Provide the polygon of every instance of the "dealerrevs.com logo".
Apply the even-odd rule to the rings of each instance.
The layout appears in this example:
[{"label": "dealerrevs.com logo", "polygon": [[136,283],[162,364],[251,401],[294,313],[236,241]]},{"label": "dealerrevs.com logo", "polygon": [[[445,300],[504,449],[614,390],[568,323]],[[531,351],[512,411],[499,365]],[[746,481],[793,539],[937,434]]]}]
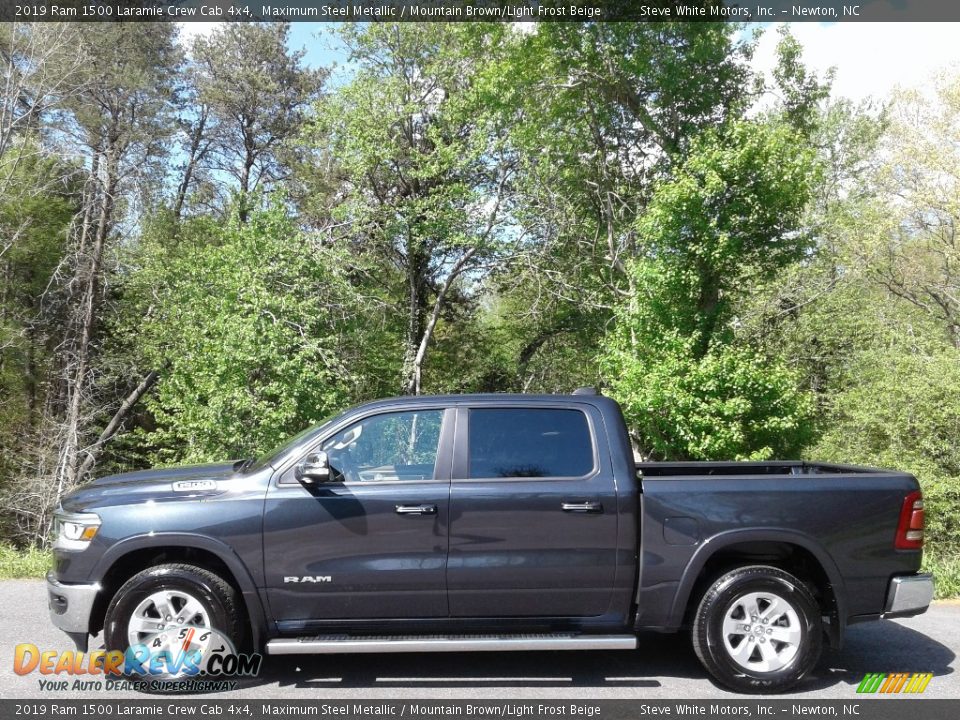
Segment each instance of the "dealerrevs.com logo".
[{"label": "dealerrevs.com logo", "polygon": [[42,691],[111,690],[130,689],[161,692],[196,692],[234,689],[238,683],[230,678],[257,676],[263,659],[260,654],[238,654],[230,641],[217,631],[205,628],[172,626],[124,650],[97,650],[92,652],[41,650],[33,643],[17,644],[14,655],[14,672],[19,675],[38,673],[43,676],[58,676],[41,678],[37,681]]}]

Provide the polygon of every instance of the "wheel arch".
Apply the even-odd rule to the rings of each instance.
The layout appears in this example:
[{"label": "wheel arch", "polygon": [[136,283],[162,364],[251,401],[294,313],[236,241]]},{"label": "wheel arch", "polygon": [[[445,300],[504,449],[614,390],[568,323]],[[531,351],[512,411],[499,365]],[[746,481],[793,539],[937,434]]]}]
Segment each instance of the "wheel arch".
[{"label": "wheel arch", "polygon": [[813,583],[824,614],[830,619],[825,628],[832,647],[840,648],[846,623],[846,594],[842,576],[829,553],[814,539],[800,532],[778,529],[760,529],[729,530],[711,537],[700,546],[691,558],[682,576],[675,593],[669,620],[670,626],[679,627],[688,619],[709,583],[724,571],[739,565],[752,564],[768,564],[793,573],[802,579]]},{"label": "wheel arch", "polygon": [[92,575],[102,587],[92,612],[90,630],[92,634],[102,629],[107,607],[115,594],[126,580],[148,567],[169,562],[182,562],[196,565],[219,575],[236,589],[241,599],[254,649],[262,647],[267,631],[267,622],[264,608],[255,583],[246,566],[229,546],[214,539],[199,535],[176,533],[155,533],[130,537],[112,546],[99,560]]}]

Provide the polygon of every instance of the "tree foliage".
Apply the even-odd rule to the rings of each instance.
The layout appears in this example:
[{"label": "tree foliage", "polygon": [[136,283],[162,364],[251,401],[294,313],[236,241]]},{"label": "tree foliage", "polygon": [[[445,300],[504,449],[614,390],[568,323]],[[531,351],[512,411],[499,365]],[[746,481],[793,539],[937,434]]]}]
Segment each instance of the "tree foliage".
[{"label": "tree foliage", "polygon": [[[283,175],[280,156],[284,142],[299,129],[311,101],[318,96],[326,74],[324,70],[306,68],[303,63],[304,51],[290,52],[289,47],[289,23],[255,23],[239,22],[222,24],[208,36],[199,36],[191,45],[194,62],[191,68],[197,106],[191,127],[193,143],[190,160],[202,162],[206,158],[215,170],[233,177],[241,199],[240,218],[245,217],[244,199],[253,191],[270,189],[269,185]],[[205,140],[209,140],[209,147],[198,157],[205,145]]]},{"label": "tree foliage", "polygon": [[460,289],[457,284],[470,273],[476,275],[504,249],[498,230],[505,204],[510,168],[502,162],[503,151],[486,118],[476,87],[477,57],[489,48],[500,31],[481,32],[441,25],[416,26],[375,24],[363,27],[348,26],[341,34],[360,66],[351,82],[328,96],[317,107],[317,117],[308,132],[308,141],[324,157],[334,158],[341,183],[331,211],[337,235],[357,250],[394,269],[406,327],[401,389],[418,394],[423,386],[423,365],[438,321]]},{"label": "tree foliage", "polygon": [[918,92],[903,91],[894,99],[890,128],[881,147],[885,160],[874,175],[875,192],[864,205],[873,222],[857,248],[870,268],[871,276],[893,294],[920,309],[940,323],[952,345],[960,349],[960,198],[960,75],[940,77],[935,98],[931,100]]},{"label": "tree foliage", "polygon": [[750,67],[755,35],[731,23],[358,24],[338,26],[337,40],[351,55],[334,82],[291,45],[285,23],[227,23],[185,47],[172,24],[46,24],[0,27],[0,434],[0,496],[7,507],[6,528],[22,541],[43,542],[61,493],[95,475],[159,463],[251,456],[331,412],[355,402],[403,392],[562,391],[597,383],[622,402],[638,451],[651,458],[742,459],[801,456],[901,467],[917,473],[930,500],[930,563],[956,579],[959,462],[955,454],[958,352],[958,79],[944,75],[934,94],[902,90],[883,107],[830,98],[830,78],[804,68],[800,43],[784,31],[770,82]]},{"label": "tree foliage", "polygon": [[[690,23],[663,24],[625,23],[574,25],[560,23],[539,25],[537,32],[513,37],[510,49],[486,69],[498,89],[490,103],[505,119],[509,145],[516,156],[518,201],[515,216],[526,241],[506,272],[498,274],[496,292],[516,298],[520,316],[505,319],[521,337],[513,363],[516,386],[525,387],[548,377],[555,378],[542,388],[555,391],[597,380],[596,355],[613,307],[630,288],[626,266],[639,250],[636,224],[656,187],[675,163],[682,161],[700,131],[721,126],[747,106],[753,82],[745,62],[753,51],[750,40],[740,40],[733,25]],[[533,373],[532,368],[552,362],[540,353],[560,353],[574,343],[591,362],[562,363],[570,372]]]},{"label": "tree foliage", "polygon": [[145,241],[139,253],[141,260],[125,291],[140,300],[128,322],[133,324],[147,365],[163,369],[163,380],[146,402],[158,427],[144,437],[157,461],[208,461],[263,452],[293,433],[341,408],[350,399],[354,369],[343,363],[344,326],[363,310],[341,271],[342,260],[334,250],[317,248],[299,232],[279,203],[253,213],[245,224],[235,216],[224,226],[201,219],[185,224],[174,247]]},{"label": "tree foliage", "polygon": [[607,339],[604,369],[645,454],[673,459],[766,458],[796,453],[804,444],[811,403],[797,387],[797,378],[779,362],[771,362],[750,347],[737,345],[737,319],[730,310],[737,296],[751,293],[754,284],[768,279],[804,253],[810,242],[797,227],[814,179],[812,156],[787,126],[738,121],[725,132],[706,132],[693,145],[688,159],[655,192],[637,227],[641,251],[628,267],[633,291],[619,306],[616,327]]}]

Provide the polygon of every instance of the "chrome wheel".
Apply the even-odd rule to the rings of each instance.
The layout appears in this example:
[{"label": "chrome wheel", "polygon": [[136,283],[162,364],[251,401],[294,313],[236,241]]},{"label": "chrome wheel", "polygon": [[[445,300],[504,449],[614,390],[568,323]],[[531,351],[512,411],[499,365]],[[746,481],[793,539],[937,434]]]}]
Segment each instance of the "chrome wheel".
[{"label": "chrome wheel", "polygon": [[131,615],[127,625],[127,639],[130,646],[141,644],[149,646],[152,651],[169,651],[175,653],[188,648],[205,647],[211,633],[196,631],[206,631],[211,629],[209,610],[197,599],[184,591],[163,589],[150,594],[138,604]]},{"label": "chrome wheel", "polygon": [[750,592],[735,599],[731,602],[723,616],[722,633],[724,646],[731,659],[742,668],[755,672],[775,672],[788,666],[798,654],[803,636],[803,632],[797,609],[782,596],[769,592]]}]

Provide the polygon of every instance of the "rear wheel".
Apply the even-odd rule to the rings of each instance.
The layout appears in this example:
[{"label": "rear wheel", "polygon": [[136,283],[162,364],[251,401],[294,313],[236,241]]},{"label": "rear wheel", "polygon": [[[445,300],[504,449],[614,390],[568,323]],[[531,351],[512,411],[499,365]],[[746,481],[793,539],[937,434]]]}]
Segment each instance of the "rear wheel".
[{"label": "rear wheel", "polygon": [[724,574],[713,583],[701,599],[693,624],[692,636],[695,652],[705,667],[718,682],[739,692],[773,692],[785,690],[797,683],[817,664],[822,647],[822,623],[818,604],[805,584],[796,577],[777,568],[757,565],[739,568]]}]

